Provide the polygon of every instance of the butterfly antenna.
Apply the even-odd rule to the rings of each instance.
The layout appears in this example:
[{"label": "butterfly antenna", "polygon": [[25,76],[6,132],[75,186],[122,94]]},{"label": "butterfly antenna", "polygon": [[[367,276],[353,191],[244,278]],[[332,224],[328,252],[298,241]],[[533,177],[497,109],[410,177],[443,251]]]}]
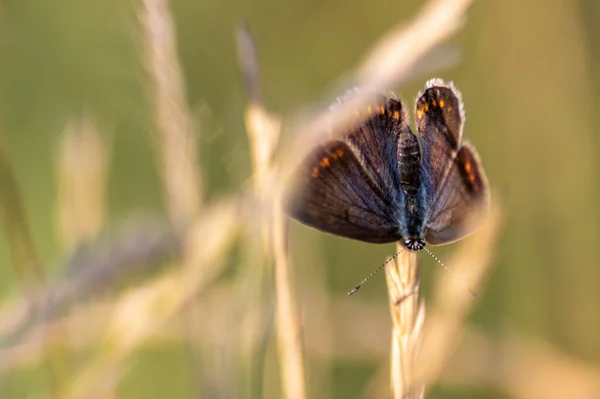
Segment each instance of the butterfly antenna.
[{"label": "butterfly antenna", "polygon": [[373,276],[377,273],[390,262],[394,260],[398,255],[404,251],[404,247],[403,249],[395,254],[385,262],[372,272],[357,285],[351,290],[348,292],[348,296],[352,295],[358,291],[364,283],[365,283]]},{"label": "butterfly antenna", "polygon": [[[435,260],[444,268],[446,272],[450,273],[451,275],[455,276],[455,274],[453,270],[449,268],[438,258],[431,252],[425,247],[424,250]],[[475,291],[470,288],[468,288],[468,289],[472,296],[476,299],[478,299],[478,295]]]}]

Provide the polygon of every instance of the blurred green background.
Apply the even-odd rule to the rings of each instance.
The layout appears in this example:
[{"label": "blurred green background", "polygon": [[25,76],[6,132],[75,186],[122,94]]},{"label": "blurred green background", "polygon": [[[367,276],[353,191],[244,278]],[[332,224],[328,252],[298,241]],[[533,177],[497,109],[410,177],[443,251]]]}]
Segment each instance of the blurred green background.
[{"label": "blurred green background", "polygon": [[[497,336],[515,330],[541,342],[549,343],[591,367],[600,368],[600,127],[600,76],[600,1],[510,0],[474,2],[463,30],[449,43],[460,51],[460,63],[435,75],[455,82],[464,95],[467,118],[464,136],[476,145],[492,187],[504,206],[505,222],[493,270],[470,321],[488,335]],[[6,0],[0,14],[0,132],[18,181],[40,257],[50,276],[60,276],[66,256],[56,235],[56,162],[58,142],[68,120],[85,111],[94,114],[112,140],[108,194],[108,229],[137,214],[164,214],[151,136],[154,130],[146,69],[143,64],[137,2],[124,0],[80,1]],[[203,1],[177,0],[170,2],[176,25],[180,59],[184,70],[189,106],[197,122],[198,143],[208,202],[248,186],[250,160],[243,116],[246,98],[238,65],[234,30],[239,21],[246,21],[258,44],[265,101],[270,111],[292,117],[307,105],[322,99],[361,58],[377,38],[400,21],[408,21],[418,12],[423,2],[378,0],[370,1]],[[353,303],[371,303],[385,315],[387,303],[383,274],[371,280],[356,297],[346,298],[344,294],[396,248],[351,242],[295,226],[292,235],[301,314],[312,311],[311,301],[304,299],[314,278],[325,284],[328,298]],[[197,370],[192,367],[184,344],[162,344],[138,353],[116,396],[124,398],[193,397]],[[388,364],[385,357],[333,359],[324,375],[313,371],[320,366],[308,351],[309,397],[361,398],[376,374]],[[0,376],[0,398],[23,398],[48,393],[43,367],[33,367]],[[494,387],[466,389],[443,383],[428,394],[429,398],[503,398],[512,396]],[[21,293],[7,250],[6,239],[0,239],[0,298],[5,301]],[[421,76],[397,92],[410,103],[429,76]],[[423,289],[427,298],[429,280],[439,269],[432,259],[423,259]],[[441,260],[450,258],[451,246],[435,249]],[[369,320],[356,319],[355,330],[360,331]],[[277,388],[265,387],[269,397],[278,397]],[[227,397],[215,392],[201,397]],[[274,371],[273,359],[264,366]]]}]

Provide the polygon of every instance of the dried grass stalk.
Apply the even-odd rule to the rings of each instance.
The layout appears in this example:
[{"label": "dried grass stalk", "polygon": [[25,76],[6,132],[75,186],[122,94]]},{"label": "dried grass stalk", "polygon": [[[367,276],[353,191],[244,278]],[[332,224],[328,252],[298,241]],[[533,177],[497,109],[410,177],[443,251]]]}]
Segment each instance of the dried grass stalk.
[{"label": "dried grass stalk", "polygon": [[268,206],[272,206],[272,219],[263,220],[263,237],[267,248],[274,258],[275,289],[276,301],[276,327],[283,397],[287,399],[306,399],[304,360],[300,324],[293,289],[287,244],[288,222],[281,206],[281,192],[275,184],[274,176],[276,172],[272,164],[273,154],[280,134],[280,119],[268,113],[262,104],[258,71],[258,63],[255,46],[249,31],[241,28],[238,32],[238,41],[241,61],[249,94],[250,102],[246,112],[246,124],[252,150],[255,189],[258,195]]},{"label": "dried grass stalk", "polygon": [[8,244],[8,248],[15,273],[27,290],[44,280],[44,270],[38,258],[21,196],[11,164],[5,152],[2,137],[0,137],[0,219]]},{"label": "dried grass stalk", "polygon": [[[23,287],[25,297],[29,300],[34,292],[44,284],[45,274],[42,264],[38,257],[18,185],[10,162],[4,150],[2,137],[0,137],[0,222],[8,242],[8,248],[15,273]],[[62,350],[53,348],[46,337],[41,337],[43,345],[48,354],[46,361],[49,376],[51,393],[53,397],[59,397],[67,381],[67,359]]]},{"label": "dried grass stalk", "polygon": [[94,237],[101,228],[105,215],[105,199],[107,168],[107,147],[97,129],[96,122],[87,115],[71,120],[63,135],[59,148],[58,171],[59,196],[58,201],[58,217],[60,233],[67,251],[71,251],[84,241]]},{"label": "dried grass stalk", "polygon": [[288,221],[278,203],[274,212],[274,240],[276,296],[277,300],[276,309],[277,332],[282,382],[285,399],[306,399],[304,361],[301,329],[291,281],[291,268],[288,261],[287,240],[287,227]]},{"label": "dried grass stalk", "polygon": [[[159,163],[166,204],[170,220],[175,228],[187,228],[200,212],[202,184],[198,168],[197,141],[194,135],[194,123],[186,102],[184,78],[177,54],[177,43],[175,31],[167,0],[142,0],[142,23],[144,27],[146,50],[146,64],[149,70],[152,83],[156,125],[158,137],[156,144],[160,159]],[[185,318],[189,328],[189,340],[196,365],[202,357],[201,349],[192,338],[202,326],[196,302],[192,302]]]},{"label": "dried grass stalk", "polygon": [[201,203],[201,192],[202,186],[198,169],[197,142],[194,136],[194,125],[187,106],[183,78],[177,55],[175,31],[166,0],[142,0],[141,22],[144,28],[146,52],[146,64],[149,70],[154,91],[153,95],[155,114],[155,121],[158,132],[157,150],[160,156],[160,169],[165,190],[166,202],[171,219],[175,226],[186,226],[192,217],[196,215]]},{"label": "dried grass stalk", "polygon": [[[63,134],[58,153],[58,207],[57,212],[59,235],[63,241],[63,245],[67,253],[72,253],[83,243],[91,239],[98,233],[102,226],[105,214],[105,197],[107,166],[106,147],[98,131],[94,120],[88,115],[82,115],[69,122]],[[44,334],[49,340],[55,358],[63,358],[62,362],[66,364],[67,355],[64,349],[70,339],[70,330],[69,325],[55,327],[58,331],[54,335]],[[70,371],[66,365],[63,369],[63,385],[72,378]]]},{"label": "dried grass stalk", "polygon": [[490,268],[501,220],[499,206],[497,205],[486,219],[487,209],[478,210],[472,219],[471,223],[479,223],[485,219],[483,227],[474,236],[460,243],[457,253],[447,265],[452,273],[443,273],[436,287],[433,308],[426,323],[424,302],[419,298],[419,266],[416,252],[404,250],[399,254],[396,263],[390,263],[386,269],[391,314],[393,322],[391,364],[391,381],[394,398],[423,398],[425,385],[432,383],[438,378],[462,335],[466,316],[476,303],[470,287],[479,287]]},{"label": "dried grass stalk", "polygon": [[[502,215],[499,200],[494,200],[495,204],[482,227],[472,236],[464,240],[458,245],[454,255],[447,264],[453,271],[452,276],[446,273],[442,274],[436,283],[433,298],[427,320],[423,329],[423,343],[418,355],[417,369],[415,373],[415,383],[430,383],[438,379],[464,333],[466,318],[478,301],[473,298],[468,291],[472,288],[478,289],[483,283],[491,268],[502,220]],[[481,219],[483,214],[475,216],[474,220]]]},{"label": "dried grass stalk", "polygon": [[393,324],[392,331],[391,358],[391,379],[393,398],[398,399],[418,399],[424,397],[424,385],[412,386],[417,351],[420,345],[422,328],[425,317],[425,307],[424,302],[419,295],[419,289],[420,277],[418,256],[416,252],[406,250],[400,243],[397,250],[402,251],[397,257],[396,262],[390,262],[386,268],[386,272],[390,309]]}]

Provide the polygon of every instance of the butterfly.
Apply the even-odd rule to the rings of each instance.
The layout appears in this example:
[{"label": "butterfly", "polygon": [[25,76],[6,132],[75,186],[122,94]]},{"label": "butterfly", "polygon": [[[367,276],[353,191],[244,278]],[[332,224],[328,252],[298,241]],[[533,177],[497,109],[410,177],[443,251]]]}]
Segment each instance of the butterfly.
[{"label": "butterfly", "polygon": [[393,95],[388,97],[382,95],[368,107],[356,113],[359,122],[347,131],[319,145],[304,159],[296,170],[293,184],[286,195],[285,210],[290,217],[306,225],[330,234],[372,243],[402,242],[408,250],[421,251],[427,244],[440,245],[457,241],[472,233],[479,225],[472,220],[489,206],[489,192],[487,180],[475,148],[462,140],[465,117],[461,94],[452,83],[447,83],[440,79],[432,79],[426,82],[424,92],[418,95],[415,106],[416,134],[412,132],[407,111],[403,103]]}]

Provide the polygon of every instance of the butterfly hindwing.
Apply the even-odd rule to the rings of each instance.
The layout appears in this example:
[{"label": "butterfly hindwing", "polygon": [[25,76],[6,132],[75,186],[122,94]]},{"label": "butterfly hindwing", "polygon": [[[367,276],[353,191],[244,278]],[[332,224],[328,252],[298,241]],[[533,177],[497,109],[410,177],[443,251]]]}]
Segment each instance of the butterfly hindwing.
[{"label": "butterfly hindwing", "polygon": [[437,189],[435,201],[430,206],[425,228],[425,237],[427,242],[434,245],[444,244],[456,241],[468,235],[474,231],[479,223],[475,219],[489,207],[489,192],[486,178],[475,149],[470,144],[463,144],[453,161],[446,178],[441,187]]},{"label": "butterfly hindwing", "polygon": [[347,143],[340,141],[331,141],[314,150],[299,168],[292,190],[287,194],[286,203],[287,213],[295,219],[316,229],[336,235],[369,242],[380,243],[398,241],[397,226],[389,215],[392,205],[387,201],[384,192],[369,176]]}]

